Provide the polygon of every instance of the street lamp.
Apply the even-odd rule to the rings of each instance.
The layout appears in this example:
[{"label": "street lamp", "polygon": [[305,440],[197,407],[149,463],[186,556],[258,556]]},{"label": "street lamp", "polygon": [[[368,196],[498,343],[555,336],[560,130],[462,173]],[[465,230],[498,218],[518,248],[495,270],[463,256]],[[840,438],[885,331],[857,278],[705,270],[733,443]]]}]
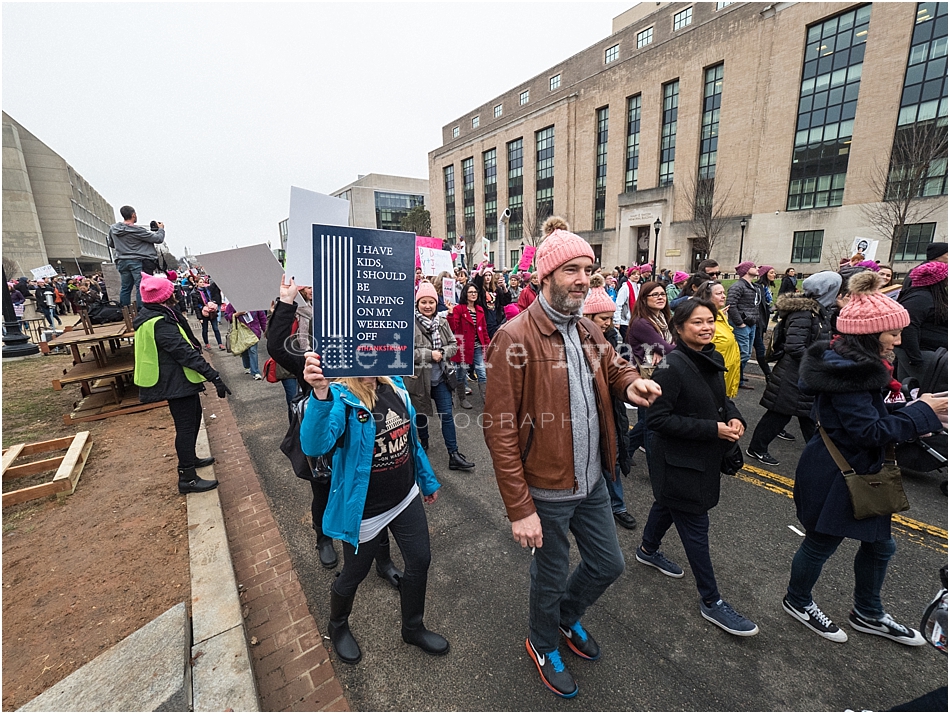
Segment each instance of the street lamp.
[{"label": "street lamp", "polygon": [[62,262],[61,260],[57,260],[57,270],[59,274],[63,274],[62,266]]},{"label": "street lamp", "polygon": [[740,221],[740,230],[741,228],[740,238],[739,253],[738,262],[741,263],[742,261],[742,257],[744,238],[744,234],[748,223],[744,216]]},{"label": "street lamp", "polygon": [[654,275],[658,275],[658,238],[663,224],[659,217],[657,218],[653,225],[655,236],[655,241],[652,268],[653,266]]}]

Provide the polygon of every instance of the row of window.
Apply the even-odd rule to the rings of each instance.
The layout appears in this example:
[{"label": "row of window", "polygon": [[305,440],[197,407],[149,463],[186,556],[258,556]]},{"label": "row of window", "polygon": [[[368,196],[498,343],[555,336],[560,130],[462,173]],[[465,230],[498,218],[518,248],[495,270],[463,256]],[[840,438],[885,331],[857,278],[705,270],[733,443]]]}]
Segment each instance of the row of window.
[{"label": "row of window", "polygon": [[[549,91],[554,91],[560,88],[561,84],[561,74],[559,73],[549,78]],[[519,95],[519,105],[526,105],[530,100],[530,89],[525,89]],[[493,107],[493,118],[500,118],[503,114],[503,104],[499,103]],[[473,129],[480,127],[480,116],[477,115],[471,118],[471,125]],[[458,138],[460,134],[460,127],[455,126],[452,131],[453,138]]]},{"label": "row of window", "polygon": [[[925,260],[927,247],[933,240],[937,223],[922,223],[905,226],[903,236],[895,236],[897,243],[893,260],[897,262],[908,262]],[[793,238],[793,244],[791,258],[791,263],[820,263],[822,253],[824,230],[795,231]]]}]

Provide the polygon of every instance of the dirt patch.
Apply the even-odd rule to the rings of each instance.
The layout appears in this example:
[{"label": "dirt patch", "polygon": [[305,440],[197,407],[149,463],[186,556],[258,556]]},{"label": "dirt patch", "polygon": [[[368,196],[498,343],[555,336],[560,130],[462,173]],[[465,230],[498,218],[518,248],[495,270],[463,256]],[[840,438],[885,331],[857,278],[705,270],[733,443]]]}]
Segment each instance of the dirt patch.
[{"label": "dirt patch", "polygon": [[[68,427],[61,420],[79,396],[78,386],[54,392],[50,380],[72,364],[69,356],[50,356],[3,364],[3,445],[52,439],[88,430],[94,445],[74,495],[42,499],[3,509],[2,566],[3,711],[16,709],[177,603],[190,601],[186,501],[175,489],[174,428],[167,407]],[[12,487],[51,479],[50,473]]]}]

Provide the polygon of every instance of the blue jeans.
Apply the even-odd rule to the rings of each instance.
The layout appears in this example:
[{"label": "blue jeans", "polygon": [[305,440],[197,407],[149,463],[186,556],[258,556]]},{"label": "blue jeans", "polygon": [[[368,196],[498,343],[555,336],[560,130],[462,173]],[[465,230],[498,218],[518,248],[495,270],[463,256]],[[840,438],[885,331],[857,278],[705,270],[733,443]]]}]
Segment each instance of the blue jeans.
[{"label": "blue jeans", "polygon": [[[854,608],[860,616],[876,620],[882,618],[885,613],[880,596],[889,561],[897,549],[895,540],[891,537],[886,540],[871,542],[862,542],[854,558],[855,587],[854,594]],[[844,538],[808,531],[793,559],[787,595],[790,604],[803,609],[812,603],[812,588],[818,580],[825,562],[832,556]]]},{"label": "blue jeans", "polygon": [[[260,374],[258,363],[258,347],[256,343],[240,354],[241,355],[242,363],[245,369],[250,369],[252,375],[256,375]],[[215,332],[217,332],[217,328],[215,326]]]},{"label": "blue jeans", "polygon": [[696,514],[672,509],[654,502],[644,528],[642,547],[645,552],[652,554],[659,549],[663,538],[671,525],[675,524],[696,582],[698,591],[704,602],[709,605],[719,600],[720,596],[709,552],[709,520],[708,513]]},{"label": "blue jeans", "polygon": [[[443,439],[450,455],[458,450],[456,430],[453,415],[452,392],[444,381],[432,386],[430,395],[436,404],[436,409],[441,421]],[[415,420],[420,440],[428,441],[428,415],[417,412]]]},{"label": "blue jeans", "polygon": [[[570,625],[581,619],[587,610],[624,571],[625,563],[619,544],[606,486],[601,478],[586,499],[579,501],[557,502],[533,501],[542,525],[543,546],[536,549],[530,568],[529,632],[531,641],[540,654],[557,650],[560,624]],[[581,559],[574,571],[570,572],[570,555],[569,532],[573,533]]]},{"label": "blue jeans", "polygon": [[120,306],[127,306],[131,304],[132,293],[134,287],[136,305],[140,309],[142,304],[140,299],[139,290],[143,265],[142,259],[116,259],[116,267],[121,279],[119,300]]},{"label": "blue jeans", "polygon": [[756,327],[747,325],[746,327],[734,327],[733,330],[740,352],[741,367],[740,368],[740,381],[745,381],[744,372],[746,364],[751,357],[753,342]]},{"label": "blue jeans", "polygon": [[[483,354],[483,350],[481,345],[476,343],[474,347],[472,365],[479,383],[485,384],[486,380],[486,369]],[[457,364],[456,370],[457,378],[460,384],[467,384],[467,375],[468,365],[463,362]]]},{"label": "blue jeans", "polygon": [[201,318],[202,330],[202,339],[204,344],[208,345],[208,333],[209,323],[212,328],[216,339],[219,345],[223,344],[218,326],[217,317],[204,317],[199,311],[199,317]]},{"label": "blue jeans", "polygon": [[625,503],[622,481],[622,477],[619,465],[615,467],[616,480],[611,480],[610,475],[607,471],[603,472],[605,483],[610,497],[611,509],[614,514],[623,513],[627,512],[627,507]]}]

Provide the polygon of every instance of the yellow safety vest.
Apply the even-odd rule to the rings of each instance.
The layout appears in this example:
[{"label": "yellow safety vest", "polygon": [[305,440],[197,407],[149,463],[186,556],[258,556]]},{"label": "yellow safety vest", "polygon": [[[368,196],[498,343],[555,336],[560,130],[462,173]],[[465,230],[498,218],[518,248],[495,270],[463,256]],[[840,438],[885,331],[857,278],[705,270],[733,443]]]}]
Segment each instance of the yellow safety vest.
[{"label": "yellow safety vest", "polygon": [[[158,383],[159,375],[159,355],[154,333],[156,322],[163,317],[158,316],[142,324],[136,331],[134,347],[134,383],[141,387],[151,387]],[[205,381],[205,377],[189,367],[183,367],[186,378],[191,382],[197,384]],[[183,338],[188,342],[188,336],[179,324],[178,326]]]}]

